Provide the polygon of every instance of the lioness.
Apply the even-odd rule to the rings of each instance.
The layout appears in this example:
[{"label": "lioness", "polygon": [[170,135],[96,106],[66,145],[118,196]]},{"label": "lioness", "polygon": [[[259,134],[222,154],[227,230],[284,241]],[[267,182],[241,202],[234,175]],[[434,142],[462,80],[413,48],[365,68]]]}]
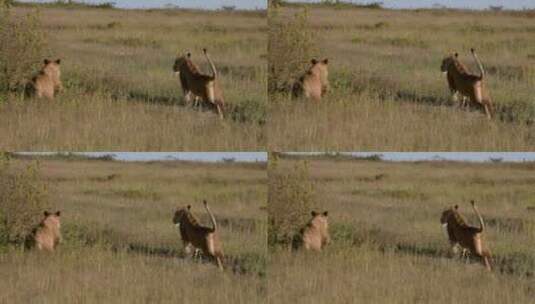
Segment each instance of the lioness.
[{"label": "lioness", "polygon": [[491,255],[489,250],[483,247],[481,235],[485,227],[484,222],[475,205],[475,203],[472,199],[471,204],[479,220],[480,224],[480,228],[469,226],[464,219],[458,212],[458,205],[443,211],[440,220],[443,227],[447,232],[448,237],[453,250],[458,245],[462,248],[467,250],[471,253],[480,258],[488,270],[491,270]]},{"label": "lioness", "polygon": [[26,89],[26,95],[29,97],[36,96],[39,98],[45,97],[49,99],[53,99],[57,94],[63,90],[63,86],[61,80],[61,73],[60,68],[61,58],[54,61],[48,59],[44,59],[44,65],[35,77],[27,84]]},{"label": "lioness", "polygon": [[[460,96],[459,105],[460,108],[464,108],[466,105],[466,96],[463,95],[459,96],[460,94],[457,88],[456,87],[454,78],[450,73],[446,72],[445,73],[447,77],[448,86],[452,95],[453,102],[454,101],[456,101]],[[468,73],[468,69],[458,60],[458,53],[455,53],[454,56],[455,63],[457,66],[458,70]]]},{"label": "lioness", "polygon": [[324,211],[323,213],[318,213],[315,211],[311,212],[312,217],[305,227],[301,229],[300,234],[300,244],[297,246],[303,246],[306,250],[310,250],[321,251],[323,247],[330,243],[330,236],[328,230],[328,211]]},{"label": "lioness", "polygon": [[298,81],[295,82],[292,88],[292,94],[294,98],[301,96],[303,96],[308,99],[312,99],[318,101],[328,92],[330,88],[328,78],[328,58],[321,61],[317,61],[316,59],[311,59],[311,67],[300,77]]},{"label": "lioness", "polygon": [[56,247],[62,240],[60,229],[61,225],[60,220],[60,210],[52,214],[47,211],[44,211],[44,218],[39,224],[32,232],[27,240],[26,247],[28,248],[32,248],[35,246],[40,250],[54,251]]},{"label": "lioness", "polygon": [[173,219],[174,224],[179,227],[182,239],[186,248],[191,244],[194,247],[202,250],[203,254],[215,261],[215,262],[220,269],[223,269],[222,261],[224,257],[222,249],[222,245],[219,238],[219,234],[217,224],[215,218],[211,212],[206,201],[204,199],[203,203],[210,218],[213,226],[212,228],[201,226],[190,213],[190,208],[189,204],[186,208],[180,208],[175,211]]},{"label": "lioness", "polygon": [[199,98],[204,101],[208,102],[216,108],[220,118],[223,118],[223,114],[225,105],[223,92],[220,86],[220,79],[215,66],[208,55],[207,50],[203,48],[203,52],[211,68],[213,75],[202,74],[197,67],[191,60],[191,53],[176,58],[173,68],[174,73],[179,75],[185,98],[187,103],[189,103],[192,97],[195,104]]},{"label": "lioness", "polygon": [[477,64],[480,71],[480,75],[475,75],[468,72],[465,66],[460,63],[458,59],[458,54],[447,56],[442,60],[441,69],[442,72],[447,74],[448,84],[453,93],[458,92],[462,95],[461,98],[463,98],[462,103],[464,103],[464,97],[468,97],[473,103],[480,105],[484,108],[487,118],[491,119],[494,112],[492,102],[484,84],[483,80],[485,73],[482,65],[473,48],[471,52]]}]

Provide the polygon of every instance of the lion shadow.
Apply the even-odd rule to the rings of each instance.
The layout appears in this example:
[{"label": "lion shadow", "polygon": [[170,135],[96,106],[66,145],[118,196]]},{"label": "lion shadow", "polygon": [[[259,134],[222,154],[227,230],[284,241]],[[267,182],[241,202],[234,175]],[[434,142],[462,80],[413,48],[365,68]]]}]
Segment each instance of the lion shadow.
[{"label": "lion shadow", "polygon": [[131,91],[126,95],[126,99],[132,101],[141,101],[152,104],[158,104],[171,106],[176,105],[186,106],[185,102],[182,97],[168,96],[156,95],[152,95],[146,92]]},{"label": "lion shadow", "polygon": [[[414,244],[406,244],[398,243],[390,249],[396,253],[401,253],[416,256],[422,256],[434,258],[448,258],[452,257],[443,249],[439,248]],[[387,249],[383,249],[383,251],[387,251]]]},{"label": "lion shadow", "polygon": [[[516,275],[528,278],[533,278],[535,275],[535,257],[524,253],[516,252],[512,252],[506,256],[504,255],[493,255],[491,259],[492,263],[493,271],[497,272],[501,274]],[[402,253],[415,256],[423,256],[433,258],[437,258],[456,259],[460,261],[465,261],[465,263],[476,264],[481,264],[480,260],[469,253],[466,258],[452,256],[448,250],[413,244],[396,244],[392,250],[397,253]]]},{"label": "lion shadow", "polygon": [[[149,256],[155,257],[168,258],[173,258],[186,259],[187,257],[183,251],[183,250],[179,249],[166,247],[152,246],[146,244],[134,243],[129,243],[123,249],[128,253],[132,253]],[[118,247],[114,247],[115,251],[117,251],[120,249]]]},{"label": "lion shadow", "polygon": [[[123,250],[131,254],[137,254],[146,256],[163,258],[168,259],[179,259],[185,261],[190,261],[191,263],[210,264],[216,266],[213,260],[199,252],[193,256],[187,256],[182,248],[172,248],[160,246],[151,246],[146,244],[134,243],[129,243]],[[266,258],[260,254],[252,253],[246,253],[238,255],[225,255],[223,262],[224,269],[238,275],[253,274],[260,276],[265,276],[266,272]],[[113,251],[119,251],[119,248],[115,247]]]}]

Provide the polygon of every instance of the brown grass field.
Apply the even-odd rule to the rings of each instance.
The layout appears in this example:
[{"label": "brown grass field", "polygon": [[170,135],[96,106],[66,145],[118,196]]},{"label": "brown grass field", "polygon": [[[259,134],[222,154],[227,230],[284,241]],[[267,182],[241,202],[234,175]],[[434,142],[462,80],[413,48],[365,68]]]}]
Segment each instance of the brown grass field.
[{"label": "brown grass field", "polygon": [[[535,53],[533,11],[517,12],[506,11],[502,12],[449,10],[396,10],[353,8],[349,5],[307,5],[305,34],[295,34],[289,26],[282,27],[294,34],[296,44],[303,43],[302,50],[317,58],[329,58],[329,75],[332,91],[318,104],[301,100],[292,100],[284,93],[271,93],[268,129],[269,149],[277,151],[524,151],[535,148],[534,126],[535,106],[533,91],[535,84]],[[448,54],[457,51],[461,59],[474,73],[479,72],[469,51],[473,46],[476,50],[487,72],[486,82],[497,109],[496,117],[489,122],[477,108],[461,109],[451,99],[445,76],[440,71],[441,60]],[[303,18],[304,6],[292,3],[270,11],[270,30],[279,23],[296,20],[296,13]],[[310,58],[289,58],[284,51],[276,50],[281,55],[270,60],[294,61],[299,59],[305,67]],[[293,80],[300,76],[301,71],[293,71]],[[313,36],[313,42],[307,43],[307,35]]]},{"label": "brown grass field", "polygon": [[[533,249],[535,242],[535,222],[533,217],[535,206],[533,183],[535,179],[534,163],[494,163],[428,162],[398,163],[391,162],[318,157],[308,159],[306,166],[299,157],[279,159],[276,169],[279,173],[295,171],[295,165],[308,167],[310,181],[314,184],[314,199],[309,208],[329,211],[330,231],[334,242],[320,253],[292,252],[283,244],[271,243],[268,267],[269,303],[524,303],[532,303],[535,292],[535,255]],[[470,199],[475,199],[486,225],[484,238],[494,257],[494,271],[489,273],[474,258],[468,262],[459,258],[450,257],[448,240],[442,231],[439,220],[442,211],[453,204],[459,204],[461,212],[471,224],[477,226],[478,222],[469,204]],[[304,196],[295,194],[293,199],[282,204],[297,204]],[[286,216],[277,210],[270,209],[270,216]],[[276,200],[283,191],[273,192],[271,200]]]},{"label": "brown grass field", "polygon": [[[48,184],[49,210],[62,210],[62,230],[64,241],[55,253],[26,252],[12,246],[0,247],[0,271],[2,275],[0,287],[0,303],[215,303],[264,303],[266,298],[266,198],[267,192],[265,163],[249,164],[240,163],[226,164],[214,164],[168,161],[164,162],[134,163],[96,160],[45,158],[39,164],[42,179]],[[211,263],[185,258],[180,237],[171,220],[176,207],[191,204],[193,212],[205,226],[210,224],[209,219],[201,203],[203,198],[207,199],[219,225],[225,254],[225,271],[221,272]],[[26,159],[11,160],[13,168],[21,168],[31,161]]]},{"label": "brown grass field", "polygon": [[[162,151],[258,151],[266,147],[265,129],[267,97],[266,92],[266,43],[267,39],[265,11],[236,11],[232,12],[183,10],[136,10],[102,9],[67,4],[37,5],[39,19],[48,39],[49,57],[62,59],[62,78],[66,91],[53,101],[41,100],[24,100],[16,94],[2,103],[0,97],[0,150],[21,151],[63,150],[68,151]],[[208,50],[221,76],[227,107],[226,118],[222,121],[208,109],[199,110],[185,105],[178,77],[171,72],[176,55],[191,51],[193,60],[207,74],[210,70],[201,51],[205,46]],[[19,5],[12,8],[12,13],[19,16],[35,11],[34,5]]]}]

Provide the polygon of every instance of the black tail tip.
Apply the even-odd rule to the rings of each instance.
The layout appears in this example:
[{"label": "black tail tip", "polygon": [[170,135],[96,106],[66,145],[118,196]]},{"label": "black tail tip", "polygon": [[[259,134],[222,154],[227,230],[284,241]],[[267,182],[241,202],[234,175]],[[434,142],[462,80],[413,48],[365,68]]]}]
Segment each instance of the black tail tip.
[{"label": "black tail tip", "polygon": [[474,53],[475,52],[474,48],[469,49],[471,50],[471,53]]},{"label": "black tail tip", "polygon": [[475,201],[473,200],[470,201],[471,205],[475,205]]},{"label": "black tail tip", "polygon": [[203,53],[207,54],[205,53],[207,53],[207,49],[205,48],[203,48]]},{"label": "black tail tip", "polygon": [[207,201],[205,200],[203,200],[203,204],[206,205],[207,205]]}]

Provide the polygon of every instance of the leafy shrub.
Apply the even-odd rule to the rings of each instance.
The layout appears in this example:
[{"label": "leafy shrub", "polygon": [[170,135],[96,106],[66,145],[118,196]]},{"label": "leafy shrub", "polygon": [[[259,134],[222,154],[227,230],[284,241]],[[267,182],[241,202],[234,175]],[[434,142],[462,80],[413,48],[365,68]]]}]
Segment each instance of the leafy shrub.
[{"label": "leafy shrub", "polygon": [[8,156],[3,153],[0,157],[0,245],[4,245],[8,243],[14,243],[21,244],[39,222],[43,212],[48,204],[47,187],[40,176],[38,163],[34,162],[22,168],[16,168],[12,167]]},{"label": "leafy shrub", "polygon": [[273,93],[279,91],[287,91],[291,83],[299,76],[296,72],[300,73],[305,70],[316,51],[316,40],[317,38],[309,24],[308,19],[308,11],[305,9],[295,14],[293,18],[287,19],[280,17],[278,9],[274,8],[269,11],[268,21],[269,25],[268,59],[268,92]]},{"label": "leafy shrub", "polygon": [[47,46],[45,32],[41,29],[41,25],[37,11],[34,11],[23,16],[15,16],[7,6],[0,4],[0,95],[7,95],[8,91],[22,90],[25,84],[39,68],[46,54]]},{"label": "leafy shrub", "polygon": [[289,245],[295,236],[306,223],[309,218],[309,213],[315,204],[316,198],[314,184],[309,175],[307,162],[299,162],[292,168],[278,168],[278,157],[273,153],[268,171],[269,176],[268,213],[268,242],[270,246],[281,244]]}]

